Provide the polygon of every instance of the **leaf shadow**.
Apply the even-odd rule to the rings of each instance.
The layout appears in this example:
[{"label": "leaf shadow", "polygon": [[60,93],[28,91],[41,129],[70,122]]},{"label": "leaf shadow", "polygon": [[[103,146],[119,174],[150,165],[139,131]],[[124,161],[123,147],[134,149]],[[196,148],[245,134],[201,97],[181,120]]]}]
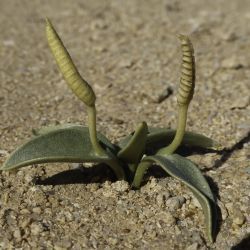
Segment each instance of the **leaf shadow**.
[{"label": "leaf shadow", "polygon": [[249,131],[246,136],[245,136],[232,146],[232,147],[222,150],[222,155],[220,159],[215,161],[215,162],[211,169],[208,170],[215,169],[216,169],[222,166],[231,156],[236,150],[239,150],[243,148],[244,144],[250,142],[250,131]]},{"label": "leaf shadow", "polygon": [[37,178],[33,181],[35,185],[51,185],[55,186],[57,185],[78,184],[102,183],[106,181],[115,181],[115,176],[113,172],[107,165],[103,164],[98,164],[94,165],[91,167],[85,167],[79,163],[79,167],[74,169],[67,170],[46,178],[40,177]]},{"label": "leaf shadow", "polygon": [[249,250],[250,248],[250,234],[249,234],[244,238],[236,245],[231,248],[231,250]]}]

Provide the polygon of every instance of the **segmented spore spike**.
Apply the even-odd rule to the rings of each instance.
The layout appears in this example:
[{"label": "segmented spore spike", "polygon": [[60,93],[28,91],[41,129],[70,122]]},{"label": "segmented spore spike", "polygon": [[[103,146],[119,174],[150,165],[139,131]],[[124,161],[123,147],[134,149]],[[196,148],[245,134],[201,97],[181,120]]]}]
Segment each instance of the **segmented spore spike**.
[{"label": "segmented spore spike", "polygon": [[187,105],[192,99],[194,91],[195,85],[195,60],[193,46],[190,40],[187,36],[183,35],[179,35],[178,37],[181,42],[182,54],[182,60],[181,75],[179,88],[178,90],[177,101],[179,105]]},{"label": "segmented spore spike", "polygon": [[79,99],[83,101],[87,106],[94,106],[96,97],[94,92],[89,84],[82,78],[72,60],[68,52],[59,36],[48,18],[46,18],[46,31],[48,43],[53,55],[62,74],[68,85]]}]

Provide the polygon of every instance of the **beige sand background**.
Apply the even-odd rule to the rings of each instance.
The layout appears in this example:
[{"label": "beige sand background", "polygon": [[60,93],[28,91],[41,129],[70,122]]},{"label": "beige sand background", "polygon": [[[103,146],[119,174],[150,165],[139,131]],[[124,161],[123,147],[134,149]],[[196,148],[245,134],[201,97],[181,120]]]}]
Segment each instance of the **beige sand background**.
[{"label": "beige sand background", "polygon": [[[110,182],[108,169],[103,168],[92,170],[74,170],[75,164],[50,164],[23,168],[16,173],[1,172],[0,177],[0,249],[191,249],[249,249],[250,219],[249,193],[250,187],[249,142],[250,42],[250,2],[228,0],[206,1],[123,0],[88,1],[78,0],[72,1],[0,0],[0,165],[10,152],[31,136],[32,129],[51,124],[72,122],[85,124],[86,118],[85,108],[68,89],[57,69],[47,45],[44,28],[44,17],[49,17],[59,32],[83,76],[91,83],[97,95],[98,129],[115,142],[133,130],[139,122],[146,120],[150,126],[176,127],[176,97],[172,94],[164,102],[159,102],[158,98],[166,88],[171,88],[175,95],[178,84],[181,55],[176,33],[189,34],[194,44],[197,66],[197,80],[195,96],[190,107],[188,122],[188,130],[200,132],[217,140],[228,149],[221,154],[193,155],[189,157],[198,164],[206,176],[210,177],[213,190],[217,195],[221,212],[221,224],[215,244],[207,243],[204,236],[204,224],[202,211],[191,192],[178,182],[169,177],[154,177],[149,175],[145,185],[138,191],[131,190],[126,182]],[[55,185],[38,185],[37,179],[46,180]]]}]

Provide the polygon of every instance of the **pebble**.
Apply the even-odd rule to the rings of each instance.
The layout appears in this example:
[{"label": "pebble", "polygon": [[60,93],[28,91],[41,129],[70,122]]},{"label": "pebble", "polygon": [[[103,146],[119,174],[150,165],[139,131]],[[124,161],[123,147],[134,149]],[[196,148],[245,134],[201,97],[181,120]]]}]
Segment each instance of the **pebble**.
[{"label": "pebble", "polygon": [[70,240],[61,240],[63,241],[56,242],[54,246],[54,249],[57,250],[66,250],[71,248],[72,244]]},{"label": "pebble", "polygon": [[16,229],[13,234],[14,238],[18,239],[16,240],[21,240],[21,230],[20,229]]},{"label": "pebble", "polygon": [[243,213],[239,210],[237,210],[233,215],[233,224],[235,224],[239,226],[243,225],[244,224],[246,219]]},{"label": "pebble", "polygon": [[86,188],[88,188],[90,192],[94,192],[98,190],[99,188],[99,184],[97,183],[92,183],[87,185],[89,186]]},{"label": "pebble", "polygon": [[25,209],[20,210],[20,214],[30,214],[30,212],[27,208],[23,208]]},{"label": "pebble", "polygon": [[112,245],[116,245],[118,243],[118,239],[113,237],[109,237],[111,238],[108,238],[108,242]]},{"label": "pebble", "polygon": [[244,172],[250,175],[250,167],[248,167],[244,169]]},{"label": "pebble", "polygon": [[194,243],[190,245],[185,249],[188,250],[198,250],[198,243]]},{"label": "pebble", "polygon": [[133,60],[129,59],[121,59],[118,63],[118,67],[123,68],[129,68],[133,66],[134,62]]},{"label": "pebble", "polygon": [[111,184],[112,187],[115,191],[123,193],[124,192],[128,191],[130,188],[129,184],[128,183],[128,182],[121,180],[123,181],[116,181],[116,182]]},{"label": "pebble", "polygon": [[162,194],[160,194],[156,196],[156,202],[159,206],[163,206],[165,204],[164,197]]},{"label": "pebble", "polygon": [[166,205],[165,204],[166,202],[170,196],[170,193],[167,191],[166,191],[159,193],[156,197],[156,203],[160,206]]},{"label": "pebble", "polygon": [[74,220],[74,216],[71,212],[67,211],[65,211],[64,214],[67,221],[68,222],[73,221]]},{"label": "pebble", "polygon": [[175,224],[174,230],[175,228],[175,234],[177,235],[181,234],[181,230],[180,229],[177,224],[176,226]]},{"label": "pebble", "polygon": [[102,195],[107,198],[114,198],[118,195],[117,194],[114,190],[110,189],[105,189],[102,191]]},{"label": "pebble", "polygon": [[228,216],[228,212],[224,204],[219,200],[217,200],[217,202],[219,206],[221,211],[222,218],[223,222]]},{"label": "pebble", "polygon": [[227,210],[231,213],[232,213],[233,207],[233,203],[231,202],[227,202],[229,203],[225,203],[225,206]]},{"label": "pebble", "polygon": [[197,198],[193,196],[193,205],[198,208],[201,208],[201,206]]},{"label": "pebble", "polygon": [[150,196],[158,194],[160,192],[162,192],[162,190],[164,187],[158,183],[156,177],[155,179],[154,177],[150,179],[147,184],[141,187],[140,190],[141,193],[146,193]]},{"label": "pebble", "polygon": [[158,218],[168,225],[174,225],[176,224],[176,220],[174,216],[169,212],[161,212],[158,217]]},{"label": "pebble", "polygon": [[4,156],[8,155],[8,151],[4,150],[0,150],[0,156]]},{"label": "pebble", "polygon": [[26,218],[28,219],[24,219],[21,223],[20,226],[22,227],[20,228],[25,228],[31,223],[31,219],[30,218]]},{"label": "pebble", "polygon": [[166,206],[171,210],[169,211],[175,211],[176,209],[180,209],[185,202],[186,201],[184,197],[180,196],[176,196],[176,197],[169,198],[166,202]]},{"label": "pebble", "polygon": [[226,58],[222,61],[221,66],[224,68],[234,69],[238,69],[242,67],[243,66],[240,61],[239,58],[238,58],[233,55],[233,56]]},{"label": "pebble", "polygon": [[37,214],[41,214],[42,211],[40,207],[36,207],[32,209],[33,212]]},{"label": "pebble", "polygon": [[36,223],[32,223],[30,227],[31,229],[31,233],[34,235],[39,235],[43,230],[42,226],[41,225]]},{"label": "pebble", "polygon": [[192,241],[195,243],[199,243],[197,244],[202,245],[203,241],[200,233],[196,231],[194,231],[191,236],[192,237]]}]

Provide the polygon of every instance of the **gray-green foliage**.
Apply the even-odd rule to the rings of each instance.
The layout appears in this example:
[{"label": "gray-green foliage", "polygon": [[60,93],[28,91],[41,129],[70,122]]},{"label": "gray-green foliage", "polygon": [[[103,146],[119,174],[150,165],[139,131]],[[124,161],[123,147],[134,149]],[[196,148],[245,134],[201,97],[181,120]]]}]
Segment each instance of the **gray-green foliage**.
[{"label": "gray-green foliage", "polygon": [[[209,185],[195,164],[181,156],[174,153],[180,145],[188,147],[193,146],[212,149],[217,149],[218,145],[215,141],[203,135],[185,131],[187,112],[188,106],[192,98],[194,89],[194,58],[191,41],[185,36],[181,36],[182,47],[183,51],[183,66],[181,82],[182,88],[179,92],[178,112],[178,121],[177,130],[173,130],[164,128],[149,128],[145,122],[140,123],[134,133],[130,134],[115,145],[108,140],[105,136],[96,132],[96,114],[94,101],[90,103],[83,100],[87,106],[88,118],[88,127],[72,124],[61,125],[48,127],[42,129],[34,132],[34,137],[18,148],[12,153],[4,163],[1,170],[10,170],[34,164],[58,162],[72,162],[81,163],[88,162],[103,163],[107,165],[112,169],[119,180],[126,180],[131,183],[131,187],[139,188],[143,179],[144,174],[152,164],[157,164],[169,175],[180,181],[191,190],[200,203],[204,211],[207,236],[210,241],[214,241],[216,222],[216,203]],[[67,61],[73,68],[73,63],[63,45],[61,40],[56,40],[56,44],[60,49],[60,59],[57,58],[57,52],[58,48],[54,48],[53,39],[59,39],[59,37],[49,21],[47,21],[47,34],[49,43],[53,54],[57,62],[67,68]],[[94,93],[90,85],[82,84],[85,80],[81,80],[76,68],[74,68],[77,73],[77,81],[80,85],[81,90],[87,97],[90,90],[94,97]],[[76,83],[71,81],[72,88],[73,92],[77,91],[78,87],[74,85]],[[65,81],[72,80],[68,75]],[[184,86],[188,82],[188,89]],[[191,94],[184,92],[191,91]]]}]

